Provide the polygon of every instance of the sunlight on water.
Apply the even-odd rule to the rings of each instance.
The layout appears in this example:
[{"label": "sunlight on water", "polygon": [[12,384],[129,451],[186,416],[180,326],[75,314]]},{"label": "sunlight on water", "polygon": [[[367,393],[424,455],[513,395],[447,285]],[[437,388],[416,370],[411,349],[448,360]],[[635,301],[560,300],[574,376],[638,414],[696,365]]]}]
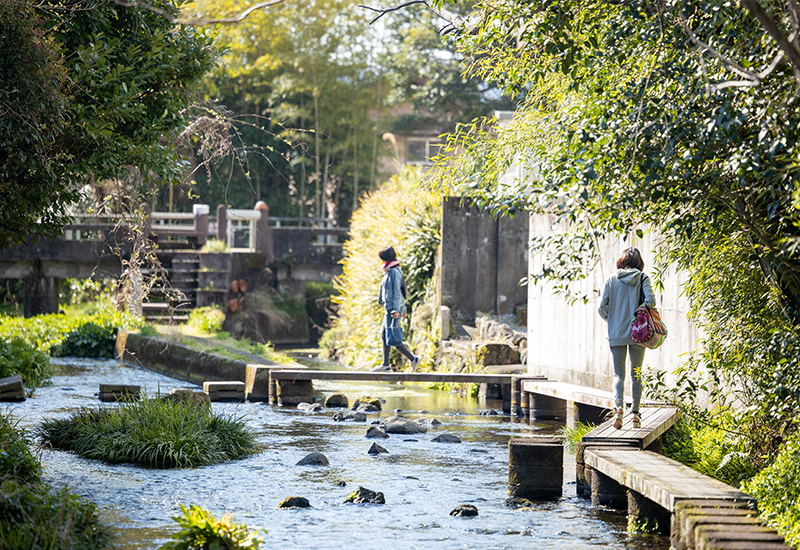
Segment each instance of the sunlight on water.
[{"label": "sunlight on water", "polygon": [[[368,382],[357,383],[315,382],[319,402],[335,390],[346,394],[351,401],[369,395],[385,399],[384,412],[369,415],[367,423],[333,422],[331,409],[312,414],[258,403],[233,404],[213,403],[214,411],[244,417],[265,447],[264,452],[244,460],[195,469],[179,470],[152,470],[129,466],[110,466],[58,451],[41,452],[46,480],[56,486],[66,485],[98,504],[103,522],[112,526],[117,536],[114,547],[126,550],[158,548],[178,529],[171,517],[179,512],[178,504],[205,506],[218,516],[229,512],[239,521],[269,532],[264,537],[267,548],[310,549],[345,545],[405,549],[507,549],[515,548],[578,549],[668,549],[667,538],[627,535],[624,513],[592,510],[588,502],[574,496],[574,456],[566,455],[564,497],[556,502],[539,502],[532,511],[516,511],[503,504],[507,496],[507,445],[509,437],[552,434],[556,426],[512,422],[508,416],[481,416],[479,411],[500,410],[500,402],[483,403],[446,392],[433,392],[420,387]],[[140,384],[150,396],[187,384],[143,369],[109,361],[65,360],[64,374],[54,378],[52,384],[37,391],[34,398],[8,407],[23,427],[34,429],[43,418],[64,416],[77,407],[98,405],[99,383]],[[390,439],[372,440],[364,437],[370,423],[392,414],[399,408],[408,418],[435,418],[443,424],[425,434],[392,435]],[[360,485],[385,494],[386,505],[343,505],[344,498]],[[313,508],[305,510],[280,510],[276,506],[284,497],[297,495],[308,498]],[[303,467],[295,465],[307,452],[323,452],[331,462],[329,467]],[[449,512],[461,503],[475,504],[480,514],[474,518],[450,517]],[[441,433],[451,433],[463,439],[461,444],[433,443],[432,438]],[[390,453],[374,457],[366,453],[374,440]]]}]

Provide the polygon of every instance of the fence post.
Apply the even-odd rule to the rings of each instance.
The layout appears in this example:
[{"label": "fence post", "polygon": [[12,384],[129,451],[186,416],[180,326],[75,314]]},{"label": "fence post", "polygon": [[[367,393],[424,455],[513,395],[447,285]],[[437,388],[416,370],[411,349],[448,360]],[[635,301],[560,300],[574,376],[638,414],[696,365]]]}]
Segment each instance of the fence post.
[{"label": "fence post", "polygon": [[209,206],[205,204],[193,204],[194,225],[194,229],[197,239],[197,246],[202,247],[208,239],[209,219]]},{"label": "fence post", "polygon": [[227,243],[227,210],[226,206],[222,205],[218,205],[217,210],[217,227],[216,238],[221,241]]}]

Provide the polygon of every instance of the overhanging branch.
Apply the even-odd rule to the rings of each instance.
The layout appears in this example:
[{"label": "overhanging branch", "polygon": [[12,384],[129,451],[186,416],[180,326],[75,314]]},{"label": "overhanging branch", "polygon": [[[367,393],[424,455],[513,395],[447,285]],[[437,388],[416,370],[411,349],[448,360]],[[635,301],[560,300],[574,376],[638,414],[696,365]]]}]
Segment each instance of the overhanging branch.
[{"label": "overhanging branch", "polygon": [[235,16],[227,18],[205,19],[187,19],[174,16],[168,12],[146,2],[135,0],[113,0],[114,4],[124,7],[140,8],[158,14],[174,24],[178,24],[196,26],[205,26],[219,24],[232,24],[241,22],[256,11],[282,3],[285,0],[270,0],[256,4]]}]

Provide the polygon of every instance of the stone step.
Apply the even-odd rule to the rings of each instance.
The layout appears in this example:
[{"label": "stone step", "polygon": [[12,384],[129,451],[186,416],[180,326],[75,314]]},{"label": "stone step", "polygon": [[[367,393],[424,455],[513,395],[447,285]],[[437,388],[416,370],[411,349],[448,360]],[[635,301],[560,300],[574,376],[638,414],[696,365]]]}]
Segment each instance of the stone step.
[{"label": "stone step", "polygon": [[212,393],[224,391],[232,391],[244,393],[246,388],[245,382],[237,381],[207,381],[203,383],[203,389],[205,393]]},{"label": "stone step", "polygon": [[0,379],[0,402],[15,402],[24,401],[26,397],[25,389],[20,375],[19,374]]}]

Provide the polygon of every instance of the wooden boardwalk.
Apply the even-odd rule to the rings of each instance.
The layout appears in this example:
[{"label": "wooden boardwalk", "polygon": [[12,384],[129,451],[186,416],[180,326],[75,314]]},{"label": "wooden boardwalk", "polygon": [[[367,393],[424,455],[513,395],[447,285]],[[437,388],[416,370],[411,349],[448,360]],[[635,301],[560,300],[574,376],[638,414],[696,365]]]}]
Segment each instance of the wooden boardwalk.
[{"label": "wooden boardwalk", "polygon": [[722,482],[701,474],[682,464],[654,452],[630,449],[596,448],[587,448],[584,454],[585,464],[613,479],[622,485],[656,503],[670,512],[674,512],[677,502],[687,500],[704,500],[711,499],[737,502],[744,501],[753,501],[752,497]]},{"label": "wooden boardwalk", "polygon": [[466,383],[511,384],[513,375],[509,374],[487,373],[470,374],[454,373],[412,372],[378,372],[345,370],[277,369],[270,370],[270,375],[273,380],[288,380],[292,381],[309,380],[375,381],[393,382]]},{"label": "wooden boardwalk", "polygon": [[613,419],[605,422],[582,437],[582,443],[589,447],[593,444],[629,446],[641,449],[646,448],[677,422],[679,415],[678,409],[673,407],[643,407],[640,411],[642,423],[640,428],[634,428],[632,424],[632,415],[626,414],[623,418],[622,428],[616,430],[613,426]]}]

